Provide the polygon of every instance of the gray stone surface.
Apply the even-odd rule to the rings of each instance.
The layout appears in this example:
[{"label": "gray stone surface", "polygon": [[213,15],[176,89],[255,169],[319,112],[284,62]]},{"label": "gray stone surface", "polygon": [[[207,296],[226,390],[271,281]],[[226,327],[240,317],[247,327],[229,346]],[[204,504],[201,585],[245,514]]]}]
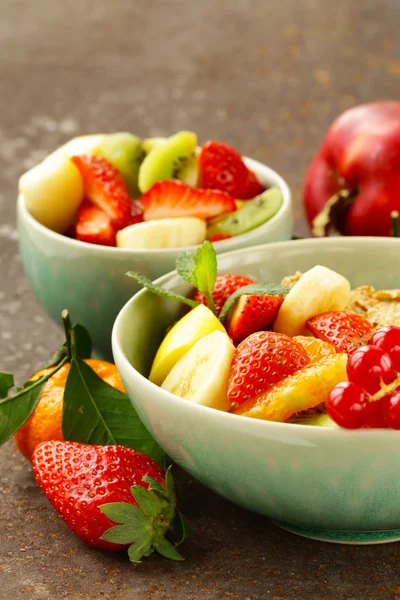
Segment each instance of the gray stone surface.
[{"label": "gray stone surface", "polygon": [[[396,0],[301,0],[203,0],[184,2],[177,0],[70,0],[64,3],[53,0],[1,0],[0,33],[0,368],[13,371],[21,383],[61,340],[61,331],[48,320],[25,281],[18,256],[15,226],[15,200],[18,175],[68,138],[82,132],[130,130],[142,135],[164,135],[186,127],[197,131],[201,140],[216,138],[231,142],[243,152],[269,164],[286,177],[294,192],[297,213],[296,233],[306,234],[300,203],[301,184],[306,167],[331,120],[349,106],[374,99],[397,99],[400,81],[400,48],[399,43],[400,3]],[[194,532],[184,551],[188,561],[179,565],[154,557],[133,568],[124,557],[110,555],[84,547],[65,527],[34,483],[28,464],[19,457],[11,441],[0,452],[0,598],[43,600],[63,598],[74,600],[127,599],[198,600],[231,598],[235,600],[295,599],[302,600],[393,600],[400,598],[399,545],[372,547],[331,546],[294,537],[220,499],[182,473],[178,473],[178,491]]]}]

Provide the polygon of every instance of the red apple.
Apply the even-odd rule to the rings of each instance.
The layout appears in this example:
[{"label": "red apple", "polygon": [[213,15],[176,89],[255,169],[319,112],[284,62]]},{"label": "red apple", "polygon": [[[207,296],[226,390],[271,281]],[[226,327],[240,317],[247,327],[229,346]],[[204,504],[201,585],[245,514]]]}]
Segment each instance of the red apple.
[{"label": "red apple", "polygon": [[304,185],[304,204],[308,221],[314,235],[327,235],[331,226],[344,235],[356,235],[389,236],[391,232],[391,212],[400,210],[400,102],[376,102],[355,107],[345,112],[332,124],[323,141],[322,147],[309,166]]}]

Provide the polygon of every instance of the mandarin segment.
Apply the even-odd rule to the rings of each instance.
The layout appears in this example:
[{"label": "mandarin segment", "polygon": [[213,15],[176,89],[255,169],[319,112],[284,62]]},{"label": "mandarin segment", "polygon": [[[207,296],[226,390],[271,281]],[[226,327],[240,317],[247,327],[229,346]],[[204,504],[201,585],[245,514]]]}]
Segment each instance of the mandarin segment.
[{"label": "mandarin segment", "polygon": [[293,339],[301,344],[306,351],[310,358],[310,362],[313,363],[317,362],[324,357],[336,354],[336,350],[334,346],[328,342],[313,337],[303,336],[295,336]]},{"label": "mandarin segment", "polygon": [[328,356],[315,363],[311,363],[299,370],[276,385],[267,392],[249,400],[232,411],[236,414],[253,418],[274,421],[285,421],[294,414],[316,406],[326,401],[329,393],[338,383],[347,380],[346,368],[347,360],[347,355],[343,353]]}]

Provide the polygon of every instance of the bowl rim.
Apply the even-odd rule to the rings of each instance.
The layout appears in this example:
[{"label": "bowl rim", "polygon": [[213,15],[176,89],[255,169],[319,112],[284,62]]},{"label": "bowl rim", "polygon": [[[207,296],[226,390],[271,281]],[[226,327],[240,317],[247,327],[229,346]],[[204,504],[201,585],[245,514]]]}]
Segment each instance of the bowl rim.
[{"label": "bowl rim", "polygon": [[[322,427],[292,423],[261,420],[218,410],[190,402],[163,389],[150,381],[132,365],[123,351],[119,338],[126,312],[130,309],[130,306],[136,302],[138,297],[150,292],[143,288],[138,292],[123,306],[116,319],[112,331],[112,348],[115,363],[123,363],[123,368],[133,380],[138,379],[140,384],[145,386],[150,394],[155,393],[165,396],[166,401],[174,403],[177,408],[181,407],[185,410],[197,411],[205,416],[214,413],[214,418],[223,421],[228,419],[227,424],[252,428],[252,433],[265,434],[273,431],[284,434],[292,428],[298,434],[303,431],[307,435],[312,435],[316,440],[328,436],[334,436],[338,439],[358,439],[384,433],[385,437],[390,436],[398,436],[398,430],[380,428],[351,430],[338,427]],[[247,252],[266,249],[271,250],[284,248],[295,244],[303,246],[318,246],[324,244],[334,246],[338,244],[345,245],[363,246],[367,243],[380,243],[384,245],[400,244],[400,238],[389,238],[368,236],[356,237],[349,236],[344,238],[339,237],[323,238],[310,238],[263,244],[237,250],[221,254],[220,258],[230,257]],[[160,286],[178,276],[177,271],[172,271],[154,281]]]},{"label": "bowl rim", "polygon": [[[76,248],[82,247],[89,251],[95,251],[98,255],[99,253],[132,256],[150,256],[154,258],[158,255],[167,256],[174,256],[177,252],[192,251],[197,249],[200,245],[190,246],[185,246],[177,248],[155,249],[136,249],[122,248],[92,244],[71,238],[50,229],[35,219],[26,207],[23,194],[19,193],[18,198],[18,209],[23,218],[33,228],[43,235],[47,236],[55,241],[62,242],[68,246],[72,246]],[[244,161],[249,168],[266,180],[271,180],[281,189],[283,201],[282,205],[276,214],[269,220],[248,232],[232,238],[215,242],[218,248],[225,251],[233,250],[236,247],[235,240],[240,239],[242,243],[251,242],[253,236],[263,228],[264,228],[266,235],[269,231],[273,231],[276,224],[287,215],[290,215],[292,208],[292,195],[289,187],[285,180],[275,170],[260,162],[250,158],[243,156]]]}]

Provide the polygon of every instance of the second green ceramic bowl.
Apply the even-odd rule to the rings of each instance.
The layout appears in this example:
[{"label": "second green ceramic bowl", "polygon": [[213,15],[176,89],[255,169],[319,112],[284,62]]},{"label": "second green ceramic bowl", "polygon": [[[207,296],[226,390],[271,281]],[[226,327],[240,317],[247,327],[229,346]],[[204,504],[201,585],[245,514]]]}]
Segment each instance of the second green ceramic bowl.
[{"label": "second green ceramic bowl", "polygon": [[[400,539],[400,462],[397,454],[400,449],[400,432],[391,430],[362,430],[356,431],[261,421],[218,411],[189,402],[165,391],[148,381],[147,376],[155,353],[167,327],[179,316],[180,304],[142,291],[126,304],[117,318],[113,332],[114,357],[130,398],[145,424],[168,454],[181,466],[211,489],[239,505],[265,516],[296,533],[328,541],[347,543],[378,543]],[[220,272],[233,272],[254,276],[258,281],[279,282],[283,276],[321,264],[336,270],[348,278],[353,286],[370,284],[380,288],[400,288],[399,270],[400,240],[380,238],[331,238],[295,241],[266,245],[222,255],[218,260]],[[168,288],[184,294],[191,290],[173,273],[159,280]]]},{"label": "second green ceramic bowl", "polygon": [[[181,252],[192,248],[157,250],[133,250],[95,245],[77,241],[49,230],[33,218],[25,207],[24,199],[21,195],[18,200],[18,222],[20,251],[25,272],[37,297],[51,318],[61,324],[60,315],[64,307],[69,310],[73,322],[80,322],[87,327],[93,339],[96,355],[111,360],[111,330],[117,314],[130,297],[139,290],[139,285],[124,275],[130,270],[139,272],[153,280],[175,268],[176,259]],[[215,244],[216,253],[220,253],[261,243],[291,239],[293,229],[293,211],[290,191],[286,183],[275,171],[254,160],[246,159],[246,163],[256,174],[264,186],[279,186],[283,197],[282,207],[270,220],[248,233]]]}]

